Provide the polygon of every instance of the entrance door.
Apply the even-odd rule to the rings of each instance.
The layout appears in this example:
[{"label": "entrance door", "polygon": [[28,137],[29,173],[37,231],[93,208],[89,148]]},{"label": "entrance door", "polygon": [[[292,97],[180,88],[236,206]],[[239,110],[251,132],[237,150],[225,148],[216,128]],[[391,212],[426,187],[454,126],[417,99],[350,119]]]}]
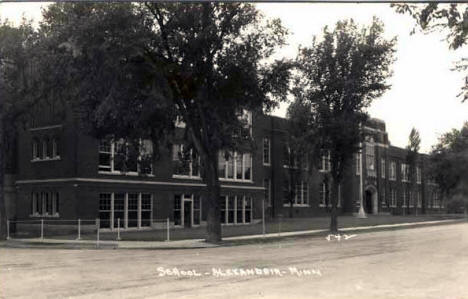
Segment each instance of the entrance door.
[{"label": "entrance door", "polygon": [[373,213],[372,204],[372,192],[368,190],[366,190],[365,193],[365,211],[368,215],[369,214]]},{"label": "entrance door", "polygon": [[184,201],[184,227],[191,227],[192,225],[192,201]]}]

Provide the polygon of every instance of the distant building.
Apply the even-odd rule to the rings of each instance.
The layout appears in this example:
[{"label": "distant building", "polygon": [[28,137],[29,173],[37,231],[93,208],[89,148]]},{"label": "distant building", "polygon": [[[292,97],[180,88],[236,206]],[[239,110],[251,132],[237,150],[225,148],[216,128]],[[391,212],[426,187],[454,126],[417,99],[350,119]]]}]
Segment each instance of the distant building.
[{"label": "distant building", "polygon": [[[82,134],[73,119],[60,120],[51,112],[38,115],[30,127],[18,130],[14,168],[9,171],[6,182],[8,217],[19,219],[100,219],[101,227],[113,229],[119,224],[123,229],[141,229],[158,225],[156,219],[170,219],[171,225],[177,227],[194,227],[202,225],[206,222],[204,191],[206,187],[201,178],[199,164],[196,158],[189,161],[182,159],[183,146],[175,144],[171,149],[160,148],[160,158],[155,162],[143,163],[142,153],[134,153],[124,141],[106,142]],[[233,154],[233,159],[227,160],[220,154],[219,172],[221,184],[221,222],[226,225],[249,224],[261,220],[263,206],[267,217],[288,216],[291,210],[294,217],[312,217],[329,213],[330,207],[329,192],[331,179],[328,175],[330,168],[328,155],[324,155],[320,163],[292,186],[288,179],[298,166],[288,158],[288,149],[286,141],[287,120],[279,117],[249,114],[251,133],[256,143],[256,149],[253,153]],[[429,182],[426,174],[427,160],[425,155],[420,155],[416,188],[410,188],[405,150],[390,145],[383,121],[372,119],[363,127],[369,134],[363,145],[362,164],[364,208],[368,214],[390,213],[394,214],[419,213],[442,208],[435,184]],[[356,154],[353,163],[348,167],[346,176],[340,189],[339,209],[342,214],[352,214],[359,209],[361,155]],[[292,211],[288,197],[290,188],[295,188]],[[151,155],[152,147],[147,143],[145,154]]]}]

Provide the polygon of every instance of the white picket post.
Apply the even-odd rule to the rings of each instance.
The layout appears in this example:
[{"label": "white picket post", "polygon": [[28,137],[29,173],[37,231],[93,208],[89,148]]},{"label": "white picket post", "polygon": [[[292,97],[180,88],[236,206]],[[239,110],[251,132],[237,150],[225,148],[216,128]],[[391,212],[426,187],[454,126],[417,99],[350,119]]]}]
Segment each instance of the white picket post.
[{"label": "white picket post", "polygon": [[97,232],[96,247],[99,248],[99,241],[100,239],[99,240],[100,235],[99,237],[100,229],[100,219],[98,218],[96,218],[96,224]]},{"label": "white picket post", "polygon": [[166,223],[167,236],[166,241],[170,241],[170,227],[169,229],[170,221],[168,217]]},{"label": "white picket post", "polygon": [[6,223],[7,231],[7,237],[6,237],[8,241],[10,238],[10,221],[8,218]]},{"label": "white picket post", "polygon": [[78,219],[78,235],[77,240],[80,240],[81,238],[81,219]]},{"label": "white picket post", "polygon": [[262,229],[263,237],[265,237],[266,230],[265,225],[265,199],[263,199],[262,204]]},{"label": "white picket post", "polygon": [[118,241],[121,240],[120,235],[120,218],[118,218],[117,221],[117,226],[118,224],[117,231],[117,239]]},{"label": "white picket post", "polygon": [[41,240],[43,240],[44,236],[44,219],[41,219]]}]

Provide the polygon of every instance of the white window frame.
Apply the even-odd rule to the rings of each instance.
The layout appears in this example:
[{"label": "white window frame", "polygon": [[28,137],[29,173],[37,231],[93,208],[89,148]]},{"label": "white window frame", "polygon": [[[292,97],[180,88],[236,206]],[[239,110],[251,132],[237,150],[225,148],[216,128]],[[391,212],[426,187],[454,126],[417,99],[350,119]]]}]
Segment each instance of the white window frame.
[{"label": "white window frame", "polygon": [[[198,155],[198,165],[199,165],[198,169],[198,173],[196,174],[193,173],[193,163],[192,159],[190,159],[189,164],[189,173],[188,175],[182,174],[173,174],[172,176],[173,178],[194,179],[201,179],[201,174],[200,176],[201,171],[200,167],[201,167],[200,161],[200,157]],[[184,146],[183,144],[174,144],[173,147],[173,161],[182,162],[179,157],[179,153],[183,154]],[[190,158],[193,158],[192,157],[193,149],[190,149]],[[177,150],[177,160],[175,154]]]},{"label": "white window frame", "polygon": [[421,177],[422,179],[421,172],[421,167],[417,166],[419,167],[416,167],[416,178],[417,184],[421,184]]},{"label": "white window frame", "polygon": [[[57,205],[60,206],[60,199],[58,191],[33,191],[31,194],[31,206],[32,210],[30,216],[31,217],[43,217],[54,218],[59,217],[59,211]],[[48,213],[47,208],[47,202],[48,200],[50,205],[51,213]],[[40,200],[41,213],[37,212],[39,205],[39,198]],[[45,199],[47,195],[47,200]]]},{"label": "white window frame", "polygon": [[409,182],[409,165],[405,163],[401,163],[401,181],[404,182]]},{"label": "white window frame", "polygon": [[360,153],[356,153],[355,161],[356,163],[355,168],[356,166],[356,175],[361,175],[361,153],[359,152]]},{"label": "white window frame", "polygon": [[[224,195],[220,197],[225,201],[225,209],[220,211],[222,214],[224,210],[224,219],[225,219],[224,223],[220,223],[224,226],[225,225],[229,226],[232,225],[249,225],[253,223],[253,199],[251,196],[241,195]],[[229,216],[228,216],[230,209],[229,202],[229,197],[234,197],[234,208],[232,210],[234,214],[233,222],[228,224]],[[238,199],[240,196],[242,199],[242,222],[237,217],[237,213],[239,209],[238,204]],[[246,222],[246,208],[248,199],[250,202],[250,222]]]},{"label": "white window frame", "polygon": [[394,161],[390,161],[390,167],[389,176],[389,180],[394,181],[396,181],[396,171],[397,167],[396,166],[396,162]]},{"label": "white window frame", "polygon": [[[229,160],[225,160],[224,156],[224,152],[220,152],[218,155],[219,159],[224,159],[224,176],[219,176],[219,181],[235,181],[248,182],[253,183],[253,159],[251,153],[242,153],[242,154],[235,152],[229,152]],[[237,169],[238,165],[237,160],[237,155],[242,155],[242,159],[241,168],[242,178],[238,179],[237,176]],[[228,164],[230,160],[232,160],[233,166],[233,178],[228,178]],[[245,170],[246,166],[250,166],[249,175],[250,173],[250,179],[245,179]],[[246,156],[250,155],[250,165],[246,165]],[[222,162],[218,162],[221,164]]]},{"label": "white window frame", "polygon": [[394,208],[397,207],[397,190],[394,188],[392,188],[391,191],[391,200],[390,207]]},{"label": "white window frame", "polygon": [[[119,220],[124,224],[120,229],[128,230],[143,229],[147,229],[152,228],[153,220],[151,216],[151,221],[149,226],[142,226],[142,211],[150,211],[150,214],[153,215],[153,194],[149,192],[103,192],[99,194],[98,200],[100,200],[102,194],[106,194],[110,195],[110,210],[102,210],[98,207],[98,213],[102,211],[105,212],[109,212],[109,228],[103,228],[104,230],[107,229],[111,231],[117,230],[117,227],[115,227],[114,218],[114,214],[115,210],[114,206],[115,196],[117,194],[124,194],[124,218]],[[137,227],[128,227],[128,210],[129,194],[137,194]],[[142,208],[142,200],[143,194],[150,195],[150,200],[151,206],[150,210]]]},{"label": "white window frame", "polygon": [[[121,138],[117,141],[113,140],[115,139],[106,140],[106,142],[109,142],[110,148],[110,152],[101,151],[100,143],[98,146],[98,156],[102,153],[110,153],[110,166],[106,165],[101,165],[98,160],[98,174],[108,174],[127,175],[131,175],[135,176],[140,175],[150,176],[154,176],[154,170],[151,162],[151,173],[142,173],[140,165],[141,157],[141,152],[138,154],[136,164],[137,162],[137,171],[125,171],[115,170],[116,142],[124,141],[124,145],[122,145],[126,147],[126,154],[128,154],[128,142],[127,142]],[[105,168],[109,167],[109,170],[103,170],[99,168]],[[140,144],[144,141],[140,140]],[[104,140],[100,140],[101,143]]]},{"label": "white window frame", "polygon": [[386,162],[384,158],[381,158],[381,178],[384,179],[385,179],[386,175]]},{"label": "white window frame", "polygon": [[319,167],[319,172],[330,172],[331,168],[331,157],[329,149],[328,151],[327,149],[327,153],[322,155]]}]

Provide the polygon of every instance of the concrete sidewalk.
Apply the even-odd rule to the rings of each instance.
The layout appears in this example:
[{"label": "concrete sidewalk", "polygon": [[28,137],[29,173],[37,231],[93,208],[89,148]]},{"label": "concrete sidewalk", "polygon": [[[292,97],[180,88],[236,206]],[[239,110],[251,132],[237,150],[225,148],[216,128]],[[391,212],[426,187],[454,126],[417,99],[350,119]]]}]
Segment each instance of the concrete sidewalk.
[{"label": "concrete sidewalk", "polygon": [[[266,239],[280,239],[290,237],[303,236],[307,235],[314,236],[326,235],[329,229],[317,229],[315,230],[308,230],[287,232],[225,237],[221,244],[215,244],[207,243],[202,239],[193,239],[169,241],[129,241],[89,240],[71,240],[30,238],[26,239],[11,239],[0,243],[0,246],[26,248],[65,248],[88,249],[98,248],[117,249],[185,249],[208,248],[217,247],[225,245],[235,245],[236,241],[240,241],[240,245],[244,241],[263,241]],[[339,232],[364,232],[373,230],[407,228],[420,226],[446,224],[467,221],[464,219],[452,219],[448,220],[427,221],[363,226],[341,228]]]}]

